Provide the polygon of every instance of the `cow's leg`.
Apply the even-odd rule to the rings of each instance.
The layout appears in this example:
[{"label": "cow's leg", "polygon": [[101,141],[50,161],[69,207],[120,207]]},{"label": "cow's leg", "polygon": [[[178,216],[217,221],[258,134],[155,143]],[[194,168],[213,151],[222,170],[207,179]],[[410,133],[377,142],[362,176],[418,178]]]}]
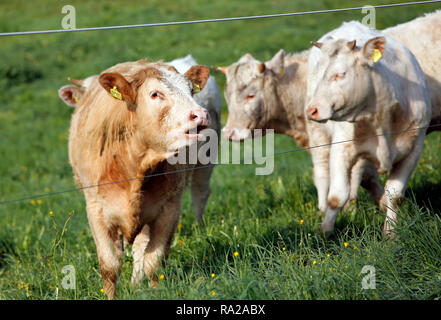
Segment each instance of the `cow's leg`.
[{"label": "cow's leg", "polygon": [[159,266],[163,258],[167,259],[172,239],[176,230],[179,219],[180,200],[171,203],[164,207],[154,222],[150,226],[150,240],[146,249],[144,260],[144,271],[147,276],[151,278],[153,287],[157,287],[157,280],[153,275],[155,271]]},{"label": "cow's leg", "polygon": [[140,283],[144,275],[144,255],[148,244],[150,239],[150,228],[146,223],[143,227],[140,233],[135,237],[132,248],[133,258],[134,262],[133,263],[133,271],[131,280],[131,284],[134,286]]},{"label": "cow's leg", "polygon": [[358,199],[358,195],[359,187],[361,183],[363,177],[363,173],[368,162],[364,159],[359,159],[356,163],[352,168],[351,170],[350,183],[350,193],[348,201],[344,204],[343,210],[344,210],[348,209],[351,205],[352,203],[356,203]]},{"label": "cow's leg", "polygon": [[365,159],[360,158],[353,167],[351,171],[350,188],[350,194],[348,202],[345,204],[344,209],[347,209],[351,203],[358,200],[358,193],[360,185],[368,191],[373,199],[377,207],[381,198],[384,192],[384,188],[380,183],[378,174],[377,170],[373,164],[369,161]]},{"label": "cow's leg", "polygon": [[201,169],[195,169],[193,172],[191,184],[191,190],[192,200],[195,212],[196,221],[201,222],[203,214],[205,210],[206,204],[210,194],[210,180],[212,172],[215,167],[209,167]]},{"label": "cow's leg", "polygon": [[424,133],[420,134],[416,139],[412,149],[406,157],[398,163],[393,166],[390,176],[386,182],[384,195],[381,200],[381,206],[387,213],[383,231],[384,236],[394,236],[393,232],[395,223],[396,223],[397,211],[398,206],[402,200],[407,186],[408,181],[420,158],[423,148],[425,135]]},{"label": "cow's leg", "polygon": [[87,209],[88,219],[96,245],[100,269],[103,281],[103,290],[109,299],[113,299],[116,294],[116,283],[121,271],[123,256],[123,239],[122,234],[118,234],[118,230],[108,228],[103,222],[103,214],[102,209],[98,203],[94,202],[88,202]]},{"label": "cow's leg", "polygon": [[[311,154],[313,165],[313,169],[314,183],[317,190],[318,200],[318,207],[321,212],[326,212],[328,204],[327,200],[329,188],[329,147],[325,146],[327,147],[322,147],[311,149]],[[313,145],[321,145],[320,143],[316,143]]]},{"label": "cow's leg", "polygon": [[335,223],[338,214],[341,209],[348,200],[350,193],[350,184],[349,177],[351,169],[351,162],[344,158],[348,151],[347,151],[344,144],[337,144],[332,146],[330,153],[330,185],[328,199],[328,206],[324,220],[321,227],[322,232],[333,232]]},{"label": "cow's leg", "polygon": [[367,163],[363,172],[363,178],[362,176],[361,186],[367,190],[368,190],[372,197],[376,205],[379,206],[380,200],[384,193],[384,189],[380,182],[378,173],[376,168],[371,162],[367,162]]}]

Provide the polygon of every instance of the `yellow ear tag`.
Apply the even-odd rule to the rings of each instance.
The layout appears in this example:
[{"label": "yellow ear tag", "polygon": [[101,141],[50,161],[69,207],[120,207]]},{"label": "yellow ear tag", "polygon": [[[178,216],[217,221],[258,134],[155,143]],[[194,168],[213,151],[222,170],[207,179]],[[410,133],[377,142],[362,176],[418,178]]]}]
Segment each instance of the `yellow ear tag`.
[{"label": "yellow ear tag", "polygon": [[382,54],[380,50],[378,49],[374,49],[373,52],[372,57],[371,57],[374,63],[381,59],[382,58]]},{"label": "yellow ear tag", "polygon": [[197,83],[193,83],[193,93],[199,93],[201,91],[200,87]]},{"label": "yellow ear tag", "polygon": [[110,93],[109,94],[116,99],[121,100],[122,100],[122,96],[120,92],[118,91],[116,86],[114,86],[110,91]]},{"label": "yellow ear tag", "polygon": [[280,78],[284,76],[286,72],[286,71],[287,70],[283,69],[278,73],[278,77]]},{"label": "yellow ear tag", "polygon": [[73,100],[74,98],[75,103],[77,103],[79,99],[78,98],[76,95],[72,95]]}]

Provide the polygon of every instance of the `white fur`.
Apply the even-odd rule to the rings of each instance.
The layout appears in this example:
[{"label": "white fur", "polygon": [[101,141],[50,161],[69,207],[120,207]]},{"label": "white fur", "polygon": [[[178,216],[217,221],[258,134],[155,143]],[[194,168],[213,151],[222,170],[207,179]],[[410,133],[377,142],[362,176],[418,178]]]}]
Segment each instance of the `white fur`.
[{"label": "white fur", "polygon": [[[325,219],[322,226],[322,231],[332,231],[339,210],[350,197],[350,179],[349,174],[355,159],[363,152],[368,154],[379,162],[381,169],[392,167],[391,175],[386,184],[385,195],[381,201],[387,208],[387,218],[384,231],[390,231],[394,226],[390,223],[396,217],[394,201],[403,196],[407,182],[422,152],[425,130],[419,130],[416,138],[410,139],[386,135],[363,143],[361,149],[354,143],[335,144],[330,147],[329,163],[323,160],[323,150],[311,151],[313,160],[316,184],[321,183],[318,187],[319,196],[329,188],[328,198],[333,207],[328,207]],[[381,32],[367,27],[356,21],[351,21],[321,37],[320,42],[333,44],[338,38],[348,41],[356,40],[357,46],[361,47],[370,39],[380,36],[386,37],[386,48],[382,58],[370,68],[377,99],[377,105],[369,105],[365,110],[359,105],[357,116],[353,120],[357,121],[376,118],[376,112],[382,112],[387,116],[391,114],[391,109],[394,104],[399,103],[405,113],[409,115],[409,123],[402,126],[409,128],[422,127],[428,125],[431,113],[429,89],[424,74],[414,56],[404,45]],[[305,110],[319,101],[325,101],[333,97],[319,96],[328,80],[323,77],[329,65],[340,58],[331,58],[321,49],[314,47],[311,51],[308,62],[307,93]],[[333,142],[353,139],[355,135],[355,122],[329,120],[324,123],[306,121],[311,146],[323,144],[323,136],[330,136]],[[387,126],[387,122],[380,119],[379,123],[375,123],[376,133],[391,132],[392,128]],[[326,172],[328,168],[330,177],[328,186],[321,172]],[[352,59],[352,52],[345,57]],[[337,69],[343,67],[331,65]],[[341,58],[344,62],[345,55]]]}]

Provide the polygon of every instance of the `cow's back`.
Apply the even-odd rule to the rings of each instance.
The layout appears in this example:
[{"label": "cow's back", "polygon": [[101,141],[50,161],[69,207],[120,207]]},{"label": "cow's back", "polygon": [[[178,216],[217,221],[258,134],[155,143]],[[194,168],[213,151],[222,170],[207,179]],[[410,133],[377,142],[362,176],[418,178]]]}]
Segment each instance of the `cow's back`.
[{"label": "cow's back", "polygon": [[384,30],[383,32],[389,36],[403,43],[415,56],[427,77],[431,92],[432,106],[432,118],[441,117],[441,27],[441,10],[439,10],[406,23],[401,24]]}]

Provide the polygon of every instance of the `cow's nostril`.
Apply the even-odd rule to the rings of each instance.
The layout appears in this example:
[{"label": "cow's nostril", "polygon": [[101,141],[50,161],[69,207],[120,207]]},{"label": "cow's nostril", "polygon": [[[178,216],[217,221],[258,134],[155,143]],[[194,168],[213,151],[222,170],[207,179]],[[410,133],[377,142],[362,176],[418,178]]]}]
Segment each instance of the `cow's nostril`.
[{"label": "cow's nostril", "polygon": [[310,106],[307,110],[307,114],[309,117],[314,119],[318,117],[318,111],[317,107]]},{"label": "cow's nostril", "polygon": [[194,120],[193,121],[197,119],[198,119],[198,115],[196,113],[192,112],[191,112],[190,116],[190,120]]}]

